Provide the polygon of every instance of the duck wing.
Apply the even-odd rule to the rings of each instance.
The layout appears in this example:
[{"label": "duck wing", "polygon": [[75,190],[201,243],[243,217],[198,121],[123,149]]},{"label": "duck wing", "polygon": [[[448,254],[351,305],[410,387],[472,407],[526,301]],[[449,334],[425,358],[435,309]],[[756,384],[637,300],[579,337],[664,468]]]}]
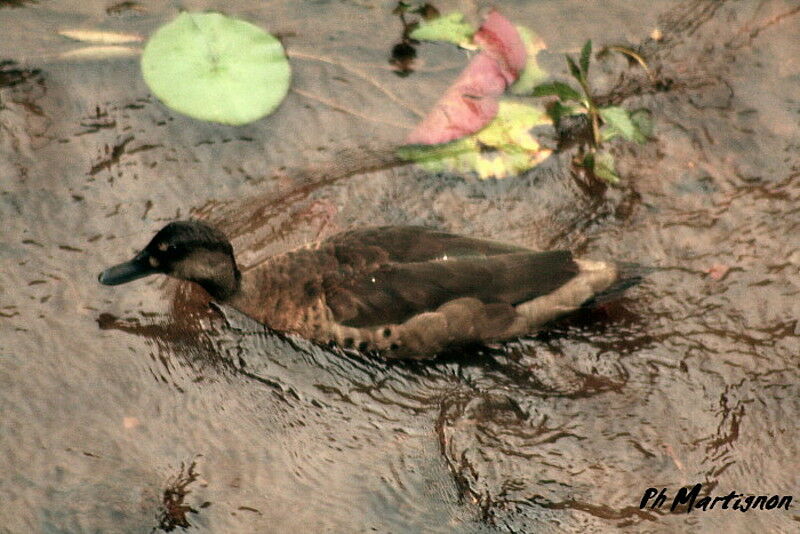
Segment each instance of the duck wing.
[{"label": "duck wing", "polygon": [[401,263],[423,262],[435,259],[478,256],[489,256],[530,251],[526,248],[490,240],[466,237],[418,226],[385,226],[371,228],[351,230],[330,237],[325,243],[333,246],[341,263],[359,263],[359,257],[381,257],[383,261]]},{"label": "duck wing", "polygon": [[[357,247],[338,246],[339,267],[324,278],[323,285],[327,304],[339,324],[350,327],[363,328],[402,323],[420,314],[434,310],[451,301],[467,298],[486,304],[500,304],[502,308],[513,310],[513,306],[553,292],[577,275],[579,270],[569,251],[534,252],[511,246],[512,253],[496,243],[444,234],[440,236],[423,232],[428,245],[399,241],[401,248],[387,249],[385,243],[376,250],[363,242]],[[400,259],[428,258],[433,255],[436,260],[399,262]],[[430,254],[424,246],[439,245],[438,253]],[[453,250],[464,252],[461,256],[450,257]],[[439,259],[441,254],[448,254],[448,259]]]}]

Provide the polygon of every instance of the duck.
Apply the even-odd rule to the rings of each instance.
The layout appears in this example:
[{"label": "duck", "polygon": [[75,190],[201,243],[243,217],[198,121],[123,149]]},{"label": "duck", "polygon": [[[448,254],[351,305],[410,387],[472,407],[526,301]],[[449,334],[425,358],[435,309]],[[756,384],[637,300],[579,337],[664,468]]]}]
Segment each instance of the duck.
[{"label": "duck", "polygon": [[163,274],[200,285],[216,302],[231,307],[274,330],[299,335],[317,343],[379,354],[386,358],[425,359],[459,346],[492,344],[530,335],[559,317],[622,292],[642,279],[633,270],[617,262],[574,258],[569,250],[537,251],[511,244],[453,234],[420,226],[387,226],[353,229],[273,257],[244,272],[238,267],[231,243],[223,232],[200,220],[181,220],[166,224],[134,258],[100,272],[99,282],[112,287],[155,274]]}]

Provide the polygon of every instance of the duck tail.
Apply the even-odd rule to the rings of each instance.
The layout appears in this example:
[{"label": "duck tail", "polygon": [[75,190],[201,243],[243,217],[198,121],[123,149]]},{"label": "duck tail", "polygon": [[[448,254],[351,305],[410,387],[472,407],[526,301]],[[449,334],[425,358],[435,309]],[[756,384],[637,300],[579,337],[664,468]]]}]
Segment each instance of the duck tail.
[{"label": "duck tail", "polygon": [[608,287],[602,291],[596,294],[581,305],[585,308],[597,306],[620,298],[625,291],[630,288],[637,285],[649,274],[660,269],[656,267],[651,267],[629,262],[618,262],[616,265],[618,272],[617,279]]}]

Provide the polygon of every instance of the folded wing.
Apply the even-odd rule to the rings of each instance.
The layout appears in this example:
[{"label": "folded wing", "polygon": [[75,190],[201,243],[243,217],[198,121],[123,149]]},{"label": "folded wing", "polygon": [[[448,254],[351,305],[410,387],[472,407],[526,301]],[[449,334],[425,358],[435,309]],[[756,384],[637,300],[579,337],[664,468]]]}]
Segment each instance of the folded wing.
[{"label": "folded wing", "polygon": [[[343,264],[340,270],[327,276],[324,283],[327,304],[340,324],[359,328],[402,323],[417,315],[435,310],[446,303],[457,299],[470,298],[486,304],[516,305],[552,292],[576,276],[579,270],[569,251],[534,252],[517,249],[511,253],[494,248],[495,244],[478,240],[468,240],[478,243],[457,242],[463,255],[444,259],[400,263],[387,258],[412,258],[425,257],[422,252],[416,252],[413,246],[408,247],[402,256],[388,252],[384,261],[366,261],[354,269],[351,262]],[[470,250],[475,251],[477,255],[469,255]]]}]

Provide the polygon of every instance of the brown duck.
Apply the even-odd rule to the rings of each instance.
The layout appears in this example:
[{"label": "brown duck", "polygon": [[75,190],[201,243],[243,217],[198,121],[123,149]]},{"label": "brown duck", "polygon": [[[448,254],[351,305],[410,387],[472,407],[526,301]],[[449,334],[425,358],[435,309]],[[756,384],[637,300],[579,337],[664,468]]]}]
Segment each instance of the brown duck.
[{"label": "brown duck", "polygon": [[535,332],[540,326],[599,298],[620,292],[640,279],[615,263],[574,259],[568,250],[538,252],[512,245],[460,236],[421,227],[377,227],[343,232],[317,243],[273,257],[243,274],[237,266],[231,244],[221,231],[195,220],[173,222],[161,229],[144,249],[131,260],[102,271],[98,281],[109,286],[125,283],[152,274],[161,273],[200,284],[215,300],[231,306],[276,330],[296,333],[314,341],[379,352],[388,357],[425,358],[452,346],[506,340]]}]

